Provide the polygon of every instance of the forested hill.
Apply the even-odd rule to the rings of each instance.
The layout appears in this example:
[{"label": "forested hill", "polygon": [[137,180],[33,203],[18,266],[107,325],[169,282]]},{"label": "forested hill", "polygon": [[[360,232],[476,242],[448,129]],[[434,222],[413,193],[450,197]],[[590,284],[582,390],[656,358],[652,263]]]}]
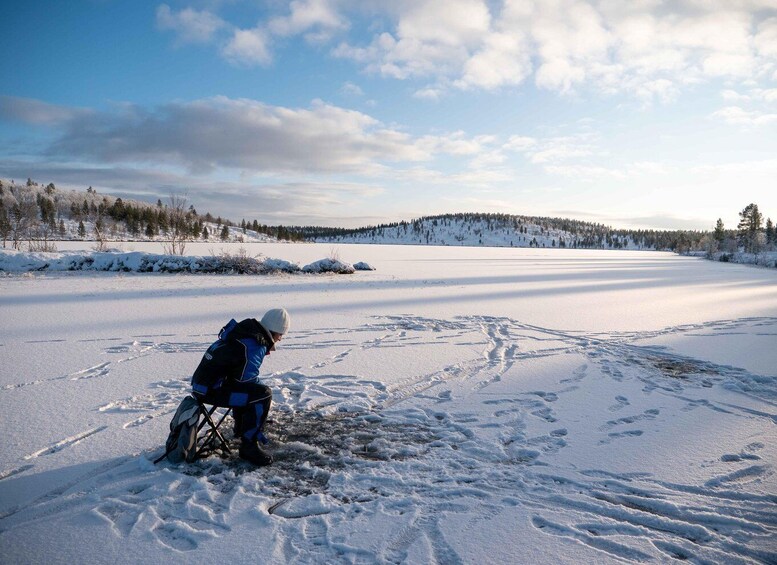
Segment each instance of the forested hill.
[{"label": "forested hill", "polygon": [[52,250],[54,240],[117,241],[178,241],[213,240],[247,242],[290,240],[300,237],[279,226],[275,227],[242,221],[239,225],[226,218],[216,217],[209,213],[200,214],[185,196],[175,195],[153,203],[100,194],[90,186],[84,191],[59,189],[52,183],[42,185],[28,179],[25,185],[0,179],[0,237],[4,248],[9,242],[14,249],[26,248],[39,251]]},{"label": "forested hill", "polygon": [[308,227],[292,229],[306,239],[320,242],[471,246],[609,249],[647,249],[681,251],[698,247],[706,232],[686,231],[617,230],[600,224],[568,219],[499,214],[463,213],[423,217],[413,220],[356,229]]}]

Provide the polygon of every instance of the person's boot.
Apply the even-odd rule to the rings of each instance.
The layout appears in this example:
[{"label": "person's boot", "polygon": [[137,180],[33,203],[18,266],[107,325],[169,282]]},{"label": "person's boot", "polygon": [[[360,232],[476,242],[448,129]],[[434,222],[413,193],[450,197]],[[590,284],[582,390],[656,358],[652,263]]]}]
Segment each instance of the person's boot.
[{"label": "person's boot", "polygon": [[233,413],[234,426],[233,424],[234,436],[236,438],[241,438],[243,430],[242,429],[242,414],[238,414],[234,409],[232,415]]},{"label": "person's boot", "polygon": [[261,449],[256,441],[251,441],[243,440],[239,450],[239,456],[243,459],[258,466],[263,466],[270,465],[273,461],[273,457],[268,453]]}]

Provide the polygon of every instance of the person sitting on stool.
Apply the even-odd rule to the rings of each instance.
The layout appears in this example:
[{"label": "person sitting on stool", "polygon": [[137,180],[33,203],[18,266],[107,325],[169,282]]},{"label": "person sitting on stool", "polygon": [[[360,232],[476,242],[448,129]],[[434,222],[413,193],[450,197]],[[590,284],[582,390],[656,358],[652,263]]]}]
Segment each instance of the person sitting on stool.
[{"label": "person sitting on stool", "polygon": [[206,351],[192,378],[192,393],[206,404],[233,408],[235,436],[241,438],[239,457],[259,466],[269,465],[273,460],[272,456],[259,446],[259,442],[268,443],[262,431],[270,409],[272,397],[271,389],[259,381],[259,369],[265,357],[275,350],[275,345],[290,328],[290,316],[284,308],[267,310],[260,322],[250,317],[238,323],[233,319],[221,329],[218,339]]}]

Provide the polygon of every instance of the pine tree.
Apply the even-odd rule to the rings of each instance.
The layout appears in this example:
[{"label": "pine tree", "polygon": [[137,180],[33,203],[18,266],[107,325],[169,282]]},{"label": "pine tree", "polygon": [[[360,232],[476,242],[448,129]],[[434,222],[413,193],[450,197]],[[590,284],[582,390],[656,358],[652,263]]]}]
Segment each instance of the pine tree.
[{"label": "pine tree", "polygon": [[86,230],[83,221],[79,221],[78,230],[78,235],[81,239],[85,238],[86,234]]},{"label": "pine tree", "polygon": [[762,214],[760,213],[756,204],[751,203],[740,212],[740,221],[738,225],[738,240],[746,252],[756,253],[759,251],[758,247],[758,235],[762,227]]},{"label": "pine tree", "polygon": [[202,235],[203,240],[208,240],[209,236],[209,232],[207,228],[208,227],[203,227],[202,234]]},{"label": "pine tree", "polygon": [[722,245],[725,240],[726,236],[724,226],[722,219],[718,218],[714,232],[714,237],[715,241],[717,241],[719,245]]},{"label": "pine tree", "polygon": [[221,232],[220,237],[222,241],[227,241],[229,238],[229,230],[228,226],[224,225]]},{"label": "pine tree", "polygon": [[771,218],[767,218],[766,224],[766,228],[765,232],[767,245],[774,245],[777,241],[777,233],[773,224]]}]

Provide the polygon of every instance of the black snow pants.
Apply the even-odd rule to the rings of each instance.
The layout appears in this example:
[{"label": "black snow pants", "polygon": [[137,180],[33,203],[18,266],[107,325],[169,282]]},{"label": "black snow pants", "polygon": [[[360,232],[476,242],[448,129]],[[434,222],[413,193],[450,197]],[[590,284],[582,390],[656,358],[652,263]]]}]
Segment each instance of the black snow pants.
[{"label": "black snow pants", "polygon": [[264,425],[271,406],[272,393],[270,388],[260,383],[228,381],[216,389],[209,389],[203,394],[195,390],[194,394],[205,403],[217,406],[232,408],[235,422],[235,436],[247,441],[267,441],[263,434]]}]

